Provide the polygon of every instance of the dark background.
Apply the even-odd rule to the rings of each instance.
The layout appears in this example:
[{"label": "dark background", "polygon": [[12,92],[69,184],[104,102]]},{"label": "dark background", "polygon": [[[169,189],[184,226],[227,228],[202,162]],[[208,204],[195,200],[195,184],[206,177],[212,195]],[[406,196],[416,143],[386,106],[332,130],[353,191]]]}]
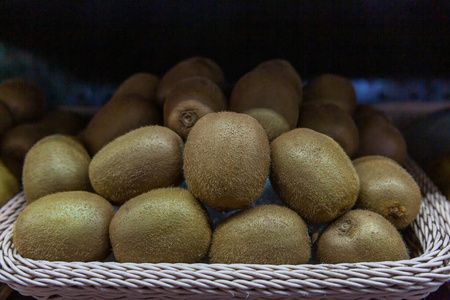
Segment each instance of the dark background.
[{"label": "dark background", "polygon": [[217,61],[224,69],[228,82],[233,82],[260,62],[276,57],[288,59],[305,79],[327,71],[350,77],[448,78],[450,74],[450,1],[373,0],[343,1],[150,1],[4,1],[0,0],[0,41],[34,53],[83,80],[102,82],[119,82],[134,72],[145,71],[160,75],[182,59],[198,55],[207,56]]}]

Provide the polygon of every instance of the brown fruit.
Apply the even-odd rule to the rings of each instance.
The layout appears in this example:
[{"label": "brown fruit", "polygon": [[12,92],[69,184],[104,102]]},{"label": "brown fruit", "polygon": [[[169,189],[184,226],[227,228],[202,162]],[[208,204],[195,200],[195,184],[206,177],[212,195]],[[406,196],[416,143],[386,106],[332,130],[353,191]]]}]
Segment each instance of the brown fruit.
[{"label": "brown fruit", "polygon": [[425,170],[435,184],[443,191],[448,188],[450,188],[450,152],[446,152],[438,156],[429,163],[427,165]]},{"label": "brown fruit", "polygon": [[352,208],[357,199],[359,191],[359,181],[358,176],[349,158],[337,142],[325,135],[306,128],[298,128],[290,131],[280,136],[271,143],[271,151],[272,159],[270,180],[276,192],[287,205],[299,213],[301,217],[309,223],[317,224],[330,222],[343,214]]},{"label": "brown fruit", "polygon": [[47,110],[47,105],[44,91],[39,86],[20,78],[12,79],[6,80],[0,83],[0,102],[3,102],[9,109],[13,117],[14,123],[17,124],[36,121],[43,117]]},{"label": "brown fruit", "polygon": [[330,103],[325,103],[323,104],[309,104],[303,105],[299,116],[298,127],[310,128],[311,129],[324,134],[334,139],[342,147],[349,157],[354,157],[358,151],[359,145],[359,135],[357,126],[350,115],[335,105]]},{"label": "brown fruit", "polygon": [[285,118],[291,128],[295,128],[297,124],[299,111],[298,97],[295,88],[286,81],[280,80],[266,72],[262,69],[256,68],[239,79],[232,92],[230,99],[229,107],[231,111],[243,113],[251,109],[260,108],[264,108],[271,109],[278,113]]},{"label": "brown fruit", "polygon": [[192,129],[186,141],[184,156],[184,172],[187,185],[194,196],[204,203],[217,210],[229,211],[242,208],[256,201],[263,191],[269,173],[270,159],[270,148],[268,139],[261,125],[253,118],[245,114],[240,114],[232,112],[220,112],[209,114],[200,119]]},{"label": "brown fruit", "polygon": [[39,124],[47,127],[55,133],[60,134],[73,135],[77,135],[86,125],[87,121],[87,117],[73,111],[65,111],[61,110],[51,112],[40,120]]},{"label": "brown fruit", "polygon": [[184,79],[178,82],[171,90],[168,94],[164,103],[164,125],[177,132],[185,141],[191,129],[199,119],[207,114],[225,110],[227,106],[226,99],[221,90],[216,84],[207,78],[198,76]]},{"label": "brown fruit", "polygon": [[156,76],[148,73],[136,73],[129,77],[119,85],[112,97],[113,98],[118,98],[132,94],[136,94],[148,101],[153,102],[155,98],[156,94],[156,89],[160,79]]},{"label": "brown fruit", "polygon": [[397,229],[403,229],[414,221],[419,213],[422,201],[421,192],[417,184],[408,172],[404,169],[396,162],[388,158],[380,156],[367,156],[356,159],[353,163],[360,179],[360,194],[354,207],[373,211],[381,215],[391,222]]},{"label": "brown fruit", "polygon": [[319,239],[318,243],[317,254],[320,262],[333,264],[344,263],[373,262],[407,260],[409,256],[407,249],[399,233],[393,225],[379,214],[370,211],[357,209],[350,211],[326,227]]},{"label": "brown fruit", "polygon": [[4,103],[0,102],[0,137],[8,130],[12,127],[13,123],[13,121],[11,113],[9,109]]},{"label": "brown fruit", "polygon": [[224,75],[220,66],[211,59],[204,57],[194,57],[181,61],[165,73],[160,82],[157,88],[156,95],[156,103],[162,108],[166,97],[172,88],[181,80],[187,78],[196,76],[205,77],[217,84],[221,89],[224,84]]},{"label": "brown fruit", "polygon": [[135,94],[113,98],[102,107],[93,117],[83,132],[82,138],[85,145],[91,155],[95,155],[104,146],[118,137],[123,135],[130,131],[143,126],[152,125],[158,125],[162,123],[162,118],[160,110],[154,104]]},{"label": "brown fruit", "polygon": [[265,131],[270,143],[276,138],[282,134],[290,130],[289,124],[287,123],[286,119],[272,109],[260,108],[252,109],[245,112],[247,114],[251,116],[257,120],[261,125]]},{"label": "brown fruit", "polygon": [[351,115],[353,114],[357,102],[356,93],[352,83],[349,79],[341,76],[330,74],[325,74],[312,79],[303,87],[303,103],[331,103],[336,105]]}]

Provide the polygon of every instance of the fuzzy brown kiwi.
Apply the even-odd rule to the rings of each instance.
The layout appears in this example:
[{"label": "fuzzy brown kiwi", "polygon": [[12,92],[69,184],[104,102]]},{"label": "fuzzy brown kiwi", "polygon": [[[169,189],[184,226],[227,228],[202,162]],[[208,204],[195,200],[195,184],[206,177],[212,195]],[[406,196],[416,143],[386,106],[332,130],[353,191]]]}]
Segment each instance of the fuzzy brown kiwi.
[{"label": "fuzzy brown kiwi", "polygon": [[92,159],[89,168],[89,176],[92,186],[96,192],[114,204],[119,205],[140,194],[158,188],[181,184],[183,176],[182,170],[183,160],[183,141],[175,132],[168,128],[160,126],[147,126],[132,131],[114,140],[101,149]]},{"label": "fuzzy brown kiwi", "polygon": [[306,128],[299,128],[290,131],[280,136],[271,143],[271,150],[272,160],[270,180],[276,192],[285,203],[309,223],[327,223],[342,215],[353,207],[357,199],[359,191],[359,178],[349,158],[337,142],[325,135]]},{"label": "fuzzy brown kiwi", "polygon": [[51,112],[42,118],[38,123],[50,129],[55,133],[60,134],[72,135],[76,135],[86,126],[88,118],[80,113],[74,111],[62,110],[59,110]]},{"label": "fuzzy brown kiwi", "polygon": [[224,74],[222,69],[216,62],[209,58],[203,57],[192,57],[178,63],[166,72],[157,86],[156,95],[156,103],[162,108],[167,95],[177,82],[183,79],[196,76],[205,77],[217,84],[221,89],[224,84]]},{"label": "fuzzy brown kiwi", "polygon": [[68,191],[87,191],[90,187],[90,183],[88,173],[88,169],[91,158],[86,150],[79,141],[74,138],[74,137],[56,134],[44,138],[37,142],[28,152],[25,158],[22,180],[25,198],[29,204],[30,203],[46,195],[59,192]]},{"label": "fuzzy brown kiwi", "polygon": [[357,201],[354,207],[373,211],[381,215],[391,222],[397,229],[403,229],[414,221],[419,213],[422,200],[420,189],[417,184],[408,172],[396,162],[388,158],[380,156],[367,156],[356,159],[353,163],[360,179],[360,193]]},{"label": "fuzzy brown kiwi", "polygon": [[248,115],[231,112],[220,112],[209,114],[200,119],[192,129],[186,141],[184,156],[184,173],[187,185],[194,196],[204,203],[217,210],[229,211],[245,207],[258,199],[262,192],[269,174],[270,160],[270,148],[268,139],[263,128],[255,119]]},{"label": "fuzzy brown kiwi", "polygon": [[262,69],[268,73],[279,78],[279,79],[290,83],[296,90],[299,102],[299,107],[302,103],[303,91],[301,78],[295,69],[289,61],[282,59],[274,59],[263,62],[256,67]]},{"label": "fuzzy brown kiwi", "polygon": [[131,94],[120,97],[113,98],[104,105],[92,118],[84,130],[82,137],[83,142],[91,155],[94,155],[109,142],[120,136],[125,134],[130,131],[143,126],[152,125],[158,125],[162,124],[162,113],[155,105],[136,94]]},{"label": "fuzzy brown kiwi", "polygon": [[401,236],[395,227],[387,220],[377,213],[365,210],[358,209],[350,211],[332,223],[328,225],[318,240],[317,255],[320,262],[333,264],[344,263],[372,262],[391,261],[405,260],[409,259],[408,251]]},{"label": "fuzzy brown kiwi", "polygon": [[120,262],[149,263],[193,263],[200,262],[206,255],[210,245],[211,231],[209,217],[199,201],[187,190],[179,188],[167,188],[163,189],[156,189],[138,196],[125,203],[118,211],[111,222],[110,229],[111,242],[115,258]]},{"label": "fuzzy brown kiwi", "polygon": [[13,123],[12,115],[9,109],[4,103],[0,102],[0,137],[8,130],[12,127]]},{"label": "fuzzy brown kiwi", "polygon": [[303,103],[331,103],[336,105],[351,115],[353,115],[357,101],[356,93],[352,83],[350,80],[342,76],[331,74],[324,74],[310,80],[303,88]]},{"label": "fuzzy brown kiwi", "polygon": [[262,205],[243,210],[233,215],[227,219],[216,228],[213,234],[212,242],[209,257],[211,263],[222,263],[229,264],[234,263],[257,264],[290,264],[295,265],[307,263],[311,254],[311,242],[306,224],[299,215],[289,208],[275,205]]},{"label": "fuzzy brown kiwi", "polygon": [[115,91],[112,98],[118,98],[132,94],[136,94],[140,96],[146,100],[151,102],[155,100],[156,94],[156,89],[159,82],[159,78],[152,74],[142,72],[134,74],[121,83]]},{"label": "fuzzy brown kiwi", "polygon": [[184,79],[178,82],[167,95],[164,105],[163,113],[165,125],[176,132],[185,140],[191,129],[199,119],[207,114],[225,110],[227,107],[227,101],[221,89],[213,82],[207,78],[197,76]]},{"label": "fuzzy brown kiwi", "polygon": [[233,89],[230,97],[229,110],[242,113],[255,108],[267,108],[275,111],[285,118],[291,128],[295,128],[298,120],[299,109],[297,92],[293,86],[287,82],[272,76],[261,68],[257,68],[241,77]]},{"label": "fuzzy brown kiwi", "polygon": [[289,124],[287,123],[286,119],[272,109],[262,108],[254,108],[256,109],[251,109],[245,112],[247,114],[251,116],[257,120],[261,124],[267,135],[270,142],[271,142],[276,138],[282,134],[290,130]]},{"label": "fuzzy brown kiwi", "polygon": [[14,225],[13,234],[13,243],[19,254],[26,258],[41,260],[70,262],[75,261],[102,261],[111,253],[108,230],[110,222],[114,214],[114,208],[108,201],[95,194],[82,191],[73,191],[71,192],[64,192],[48,195],[26,206],[24,210],[20,213]]},{"label": "fuzzy brown kiwi", "polygon": [[334,139],[342,147],[349,157],[354,157],[357,153],[359,146],[359,135],[357,126],[351,116],[346,112],[335,105],[330,103],[318,104],[313,104],[309,104],[303,105],[299,116],[298,127],[310,128],[311,129],[324,134]]},{"label": "fuzzy brown kiwi", "polygon": [[14,127],[7,131],[2,138],[2,143],[1,150],[2,148],[1,158],[4,163],[17,178],[21,178],[23,165],[26,154],[35,143],[46,136],[53,134],[53,130],[37,123],[32,123],[30,124],[22,124]]},{"label": "fuzzy brown kiwi", "polygon": [[44,116],[47,110],[47,104],[45,94],[41,87],[33,83],[20,78],[6,80],[0,83],[0,102],[3,102],[9,109],[13,117],[14,123],[18,124],[37,121]]}]

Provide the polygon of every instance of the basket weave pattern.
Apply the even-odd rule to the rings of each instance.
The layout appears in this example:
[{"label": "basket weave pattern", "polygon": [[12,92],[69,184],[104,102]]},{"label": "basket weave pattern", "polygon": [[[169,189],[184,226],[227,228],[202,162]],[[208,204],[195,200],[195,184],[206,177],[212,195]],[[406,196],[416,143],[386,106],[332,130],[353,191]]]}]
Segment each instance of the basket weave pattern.
[{"label": "basket weave pattern", "polygon": [[259,299],[307,298],[314,299],[418,299],[422,298],[450,279],[450,208],[447,200],[414,162],[408,159],[406,167],[421,187],[423,198],[423,202],[419,216],[411,226],[422,247],[420,253],[411,253],[420,255],[409,260],[389,262],[342,264],[269,265],[223,264],[143,264],[108,262],[78,263],[38,261],[24,258],[17,253],[12,243],[12,229],[17,216],[26,203],[22,192],[0,209],[0,280],[21,293],[41,299],[162,299],[220,299],[233,297]]}]

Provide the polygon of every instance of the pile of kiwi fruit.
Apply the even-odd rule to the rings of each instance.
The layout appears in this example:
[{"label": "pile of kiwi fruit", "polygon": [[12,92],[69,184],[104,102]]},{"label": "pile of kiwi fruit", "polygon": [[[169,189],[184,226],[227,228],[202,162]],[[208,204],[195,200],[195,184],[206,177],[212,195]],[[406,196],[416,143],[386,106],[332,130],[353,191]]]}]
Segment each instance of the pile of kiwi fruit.
[{"label": "pile of kiwi fruit", "polygon": [[222,68],[209,57],[191,57],[176,64],[160,78],[150,73],[138,73],[125,78],[108,101],[91,116],[82,118],[70,112],[46,112],[45,96],[38,86],[19,78],[0,83],[1,149],[5,167],[0,163],[0,178],[8,187],[10,197],[22,187],[27,204],[14,223],[13,243],[19,254],[29,259],[59,261],[110,261],[144,263],[219,263],[270,264],[345,263],[407,260],[410,254],[401,234],[418,216],[422,199],[418,185],[402,165],[406,157],[406,145],[401,134],[386,115],[372,107],[358,104],[352,82],[343,76],[324,74],[303,82],[294,67],[287,60],[275,59],[263,62],[242,76],[229,91],[224,89],[225,78]]}]

